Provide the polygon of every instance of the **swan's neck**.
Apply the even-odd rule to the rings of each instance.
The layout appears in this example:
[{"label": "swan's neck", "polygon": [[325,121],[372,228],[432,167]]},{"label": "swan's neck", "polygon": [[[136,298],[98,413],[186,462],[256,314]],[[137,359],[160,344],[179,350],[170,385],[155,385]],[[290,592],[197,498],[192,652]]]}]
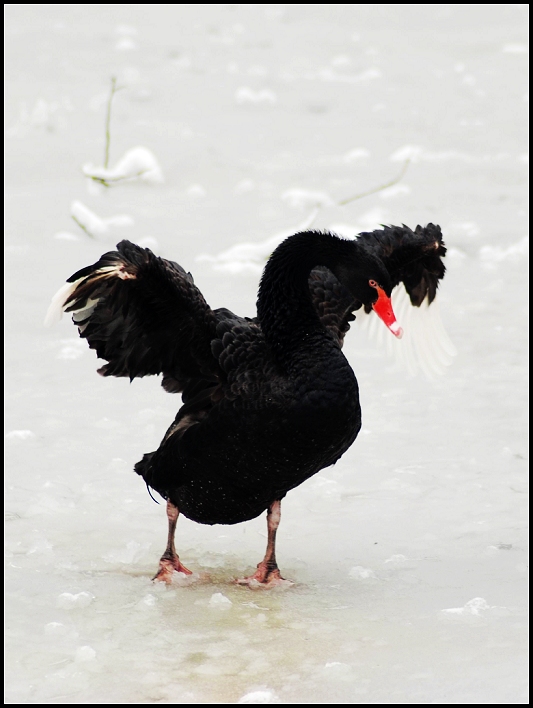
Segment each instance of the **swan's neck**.
[{"label": "swan's neck", "polygon": [[321,323],[312,303],[308,282],[309,274],[314,267],[322,264],[335,273],[347,248],[353,248],[354,242],[344,241],[329,234],[311,231],[295,235],[281,244],[272,255],[265,268],[261,281],[257,305],[258,315],[265,338],[269,344],[277,361],[281,364],[288,364],[295,354],[308,348],[318,355],[322,345],[330,346],[331,338]]}]

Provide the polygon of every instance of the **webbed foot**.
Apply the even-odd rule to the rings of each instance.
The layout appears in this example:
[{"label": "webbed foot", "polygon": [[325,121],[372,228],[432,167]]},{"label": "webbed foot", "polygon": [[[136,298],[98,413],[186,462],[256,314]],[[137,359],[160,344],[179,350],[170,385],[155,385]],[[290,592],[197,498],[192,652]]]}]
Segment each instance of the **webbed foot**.
[{"label": "webbed foot", "polygon": [[164,582],[167,584],[171,583],[174,572],[184,573],[186,575],[192,575],[192,572],[181,563],[177,555],[171,556],[164,553],[160,560],[158,572],[156,574],[152,579],[153,581]]},{"label": "webbed foot", "polygon": [[254,574],[248,577],[236,579],[236,583],[240,585],[246,585],[252,589],[256,589],[261,588],[268,589],[276,587],[288,587],[294,584],[291,580],[283,579],[277,565],[274,566],[264,561],[258,564],[257,569]]}]

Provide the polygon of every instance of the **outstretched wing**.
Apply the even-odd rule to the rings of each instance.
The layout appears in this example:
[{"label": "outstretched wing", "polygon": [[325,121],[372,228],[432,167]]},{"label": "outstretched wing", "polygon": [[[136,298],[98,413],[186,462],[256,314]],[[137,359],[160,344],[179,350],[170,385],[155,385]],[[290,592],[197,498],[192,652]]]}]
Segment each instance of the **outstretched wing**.
[{"label": "outstretched wing", "polygon": [[164,373],[163,386],[174,392],[181,391],[190,379],[216,380],[220,373],[219,365],[211,351],[211,342],[216,333],[217,318],[194,283],[192,276],[176,263],[155,256],[151,251],[124,240],[117,245],[117,250],[104,254],[98,262],[75,273],[54,297],[45,321],[48,325],[60,317],[63,311],[70,312],[80,334],[96,352],[98,357],[109,362],[98,370],[101,375],[133,378]]},{"label": "outstretched wing", "polygon": [[389,272],[393,286],[392,302],[396,316],[405,333],[401,340],[388,337],[373,313],[361,318],[367,327],[372,338],[384,343],[387,350],[413,374],[420,368],[429,379],[442,372],[452,361],[457,352],[447,334],[441,319],[436,296],[438,286],[446,271],[443,261],[446,251],[440,227],[431,223],[424,227],[418,225],[414,231],[406,226],[386,226],[382,229],[359,234],[357,241],[382,261]]}]

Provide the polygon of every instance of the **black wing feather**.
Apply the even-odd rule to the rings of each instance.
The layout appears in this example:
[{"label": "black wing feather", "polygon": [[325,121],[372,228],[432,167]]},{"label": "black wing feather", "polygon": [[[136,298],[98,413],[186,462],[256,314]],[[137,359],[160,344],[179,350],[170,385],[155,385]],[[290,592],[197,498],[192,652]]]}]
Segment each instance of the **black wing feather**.
[{"label": "black wing feather", "polygon": [[78,326],[80,334],[107,364],[99,369],[101,375],[133,378],[163,373],[165,389],[180,392],[189,380],[200,378],[216,380],[220,373],[220,368],[211,350],[211,342],[216,333],[217,317],[194,284],[192,276],[176,263],[157,257],[148,249],[142,248],[128,241],[122,241],[117,246],[117,250],[104,254],[98,262],[75,273],[68,281],[76,285],[63,304],[64,311],[73,313],[73,320]]},{"label": "black wing feather", "polygon": [[311,271],[308,282],[314,307],[323,325],[337,340],[341,348],[345,336],[350,327],[349,323],[355,319],[353,312],[361,306],[346,287],[342,285],[328,268],[320,266]]},{"label": "black wing feather", "polygon": [[403,282],[413,305],[419,307],[427,296],[430,305],[435,298],[439,281],[444,277],[445,269],[442,259],[447,252],[443,242],[440,226],[430,223],[425,227],[418,225],[414,231],[406,226],[385,226],[379,230],[359,234],[357,241],[369,251],[382,260],[390,275],[393,287]]}]

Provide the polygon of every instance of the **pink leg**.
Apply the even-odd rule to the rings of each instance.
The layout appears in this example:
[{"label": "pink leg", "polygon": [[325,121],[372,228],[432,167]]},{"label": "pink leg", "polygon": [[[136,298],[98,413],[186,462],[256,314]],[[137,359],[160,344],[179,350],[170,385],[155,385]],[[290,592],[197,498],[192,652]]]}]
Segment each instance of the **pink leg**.
[{"label": "pink leg", "polygon": [[267,547],[264,559],[257,566],[256,572],[251,576],[237,580],[237,584],[247,585],[251,587],[261,585],[264,587],[272,587],[278,585],[293,584],[282,578],[276,561],[275,550],[275,542],[277,530],[280,522],[280,500],[272,502],[267,512],[267,522],[268,536]]},{"label": "pink leg", "polygon": [[176,552],[174,543],[174,539],[177,522],[179,515],[179,509],[169,501],[167,503],[167,514],[169,526],[167,547],[160,560],[158,573],[151,580],[164,582],[168,584],[171,582],[174,571],[183,573],[190,576],[192,572],[182,565]]}]

